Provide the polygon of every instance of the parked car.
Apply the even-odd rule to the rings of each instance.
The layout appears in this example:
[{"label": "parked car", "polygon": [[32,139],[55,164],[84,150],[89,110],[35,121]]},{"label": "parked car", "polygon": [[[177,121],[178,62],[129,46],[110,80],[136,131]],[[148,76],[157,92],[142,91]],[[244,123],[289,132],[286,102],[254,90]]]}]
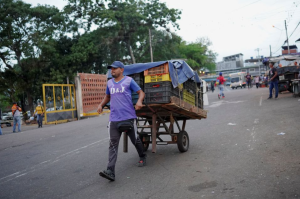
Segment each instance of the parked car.
[{"label": "parked car", "polygon": [[10,125],[11,127],[11,123],[13,122],[13,117],[11,116],[3,116],[1,121],[1,125],[4,124],[9,127]]}]

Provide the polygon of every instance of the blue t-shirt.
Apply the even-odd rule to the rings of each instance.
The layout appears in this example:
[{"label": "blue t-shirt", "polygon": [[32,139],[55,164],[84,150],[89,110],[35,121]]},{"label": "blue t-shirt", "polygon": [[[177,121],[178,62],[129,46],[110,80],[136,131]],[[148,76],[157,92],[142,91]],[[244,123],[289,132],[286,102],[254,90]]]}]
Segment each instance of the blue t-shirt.
[{"label": "blue t-shirt", "polygon": [[[132,92],[136,93],[137,91],[141,90],[140,86],[132,79],[130,83],[130,88]],[[108,84],[107,83],[106,94],[109,95],[110,95],[110,92],[108,88]],[[113,80],[115,79],[112,79],[115,84],[117,84],[123,81],[126,76],[124,76],[124,78],[120,81],[117,83]]]},{"label": "blue t-shirt", "polygon": [[136,115],[134,107],[132,103],[132,100],[131,93],[134,92],[141,90],[141,89],[135,81],[130,77],[125,76],[121,81],[117,82],[114,81],[114,79],[109,80],[107,84],[106,93],[108,95],[110,95],[110,111],[111,109],[110,117],[110,121],[121,121],[131,119],[135,119]]}]

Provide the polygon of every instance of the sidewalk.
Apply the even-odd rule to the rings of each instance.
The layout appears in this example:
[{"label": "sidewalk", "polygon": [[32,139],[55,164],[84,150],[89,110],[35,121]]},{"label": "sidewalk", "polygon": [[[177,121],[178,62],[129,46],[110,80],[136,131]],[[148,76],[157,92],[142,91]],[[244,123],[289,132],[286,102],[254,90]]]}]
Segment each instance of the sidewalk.
[{"label": "sidewalk", "polygon": [[[21,132],[23,132],[34,129],[38,128],[38,125],[36,124],[29,124],[31,125],[22,124],[21,127]],[[10,134],[12,134],[13,130],[13,126],[7,127],[3,125],[2,131],[3,135]],[[47,128],[48,127],[53,126],[53,124],[49,125],[43,125],[43,128]],[[18,128],[16,125],[16,131],[18,134]]]},{"label": "sidewalk", "polygon": [[[27,131],[38,128],[38,124],[26,124],[23,122],[22,121],[21,129],[21,133]],[[7,126],[3,124],[2,127],[2,133],[3,135],[8,134],[12,134],[13,132],[13,124],[12,122],[12,126],[8,127]],[[110,113],[109,109],[107,112],[107,110],[100,114],[92,114],[88,117],[82,118],[79,120],[89,119],[91,116],[91,118],[96,117],[100,117],[104,115],[110,114]],[[43,122],[43,128],[47,128],[53,126],[57,125],[55,124],[45,124],[43,120]],[[18,133],[17,129],[19,128],[16,125],[16,133]],[[75,121],[70,121],[72,122],[79,121],[77,120],[73,120]]]}]

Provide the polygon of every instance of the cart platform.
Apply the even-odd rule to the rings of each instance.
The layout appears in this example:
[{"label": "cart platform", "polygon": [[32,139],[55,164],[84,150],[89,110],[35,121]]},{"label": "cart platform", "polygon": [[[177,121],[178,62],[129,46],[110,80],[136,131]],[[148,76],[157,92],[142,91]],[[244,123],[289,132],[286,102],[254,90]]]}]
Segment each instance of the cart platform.
[{"label": "cart platform", "polygon": [[[136,111],[137,117],[138,117],[137,122],[138,133],[141,140],[143,144],[144,151],[148,150],[150,142],[152,145],[152,152],[155,153],[156,151],[156,145],[160,145],[177,144],[180,152],[186,152],[189,147],[189,138],[188,134],[185,130],[186,120],[193,119],[203,119],[207,118],[207,111],[189,104],[189,103],[183,101],[176,97],[172,96],[171,99],[171,103],[165,104],[154,104],[144,105],[141,109]],[[124,136],[124,147],[123,151],[127,153],[128,145],[127,147],[128,140],[127,136]],[[160,135],[167,135],[171,136],[171,141],[165,141]],[[177,127],[180,132],[175,132],[174,123]],[[180,127],[179,121],[182,120],[182,124]]]}]

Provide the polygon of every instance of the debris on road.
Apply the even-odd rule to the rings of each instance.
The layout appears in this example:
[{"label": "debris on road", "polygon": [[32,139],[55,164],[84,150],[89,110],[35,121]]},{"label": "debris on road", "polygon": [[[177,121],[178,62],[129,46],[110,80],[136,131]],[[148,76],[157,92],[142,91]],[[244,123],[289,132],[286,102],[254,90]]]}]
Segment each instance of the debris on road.
[{"label": "debris on road", "polygon": [[283,132],[279,133],[276,135],[285,135],[285,133]]},{"label": "debris on road", "polygon": [[234,123],[228,123],[228,125],[237,125]]}]

